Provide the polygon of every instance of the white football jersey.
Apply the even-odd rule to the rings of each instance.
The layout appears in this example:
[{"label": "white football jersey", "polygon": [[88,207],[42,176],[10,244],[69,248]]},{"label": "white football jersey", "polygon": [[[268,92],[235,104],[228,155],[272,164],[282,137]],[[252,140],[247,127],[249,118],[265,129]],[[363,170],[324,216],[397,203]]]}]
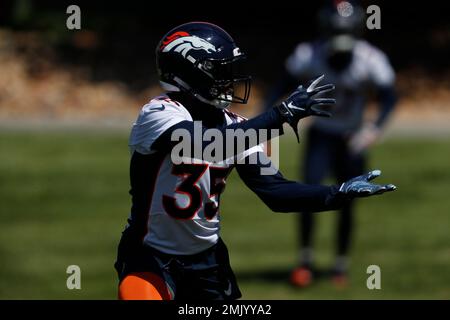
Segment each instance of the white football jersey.
[{"label": "white football jersey", "polygon": [[287,71],[294,77],[302,81],[316,77],[322,74],[326,75],[323,83],[332,83],[336,85],[336,89],[332,93],[336,99],[336,105],[331,109],[333,116],[329,118],[316,117],[313,119],[315,127],[319,128],[325,131],[336,133],[352,132],[360,127],[363,119],[363,113],[366,103],[367,93],[368,89],[375,87],[388,87],[393,85],[395,80],[395,73],[389,62],[388,58],[382,51],[363,40],[358,40],[353,50],[353,57],[348,67],[341,72],[337,72],[328,66],[326,46],[323,42],[303,43],[299,44],[294,51],[288,58],[285,65]]},{"label": "white football jersey", "polygon": [[[182,121],[193,121],[191,115],[183,105],[165,96],[161,96],[152,100],[143,107],[132,129],[129,141],[131,153],[137,152],[141,158],[145,158],[144,165],[134,174],[144,176],[136,179],[143,179],[142,188],[148,188],[139,200],[135,192],[133,201],[143,201],[146,205],[132,205],[140,209],[132,210],[130,223],[138,221],[146,224],[143,239],[145,244],[165,253],[177,255],[186,255],[198,253],[212,246],[218,241],[220,226],[219,201],[225,185],[225,181],[234,166],[225,162],[217,163],[210,163],[198,160],[193,160],[189,163],[176,165],[171,160],[171,155],[153,150],[152,145],[163,132],[172,126]],[[228,124],[243,121],[243,118],[224,110],[225,117]],[[253,151],[261,151],[260,147]]]}]

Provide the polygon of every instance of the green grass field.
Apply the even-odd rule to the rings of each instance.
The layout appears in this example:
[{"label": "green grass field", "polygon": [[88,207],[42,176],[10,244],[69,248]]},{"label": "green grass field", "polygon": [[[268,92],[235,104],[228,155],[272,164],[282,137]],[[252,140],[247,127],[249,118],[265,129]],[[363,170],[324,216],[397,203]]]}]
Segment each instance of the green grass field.
[{"label": "green grass field", "polygon": [[[370,168],[379,168],[384,172],[379,182],[395,183],[399,189],[394,193],[359,201],[354,240],[350,287],[343,289],[334,288],[328,279],[322,279],[309,289],[298,291],[287,284],[288,271],[296,262],[296,214],[278,214],[270,212],[243,184],[235,173],[230,177],[222,202],[223,236],[230,250],[231,262],[237,275],[245,299],[345,299],[450,298],[450,138],[416,140],[391,139],[373,149]],[[128,132],[72,131],[20,131],[2,130],[0,136],[0,299],[115,299],[117,282],[113,266],[117,243],[129,212],[128,152],[127,147]],[[335,213],[318,214],[317,253],[319,267],[326,268],[333,262]],[[282,138],[282,170],[287,177],[295,178],[300,157],[299,148],[292,138]],[[372,264],[381,266],[382,290],[368,290],[366,286],[366,267]],[[66,267],[73,264],[79,265],[82,271],[81,290],[67,290],[66,285]]]}]

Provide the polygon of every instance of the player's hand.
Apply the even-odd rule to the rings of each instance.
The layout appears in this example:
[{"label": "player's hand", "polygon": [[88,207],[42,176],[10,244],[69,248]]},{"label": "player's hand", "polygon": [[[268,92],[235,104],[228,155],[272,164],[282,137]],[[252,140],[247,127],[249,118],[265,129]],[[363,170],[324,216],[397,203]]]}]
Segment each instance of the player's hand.
[{"label": "player's hand", "polygon": [[346,182],[341,185],[341,186],[338,192],[352,197],[365,197],[395,190],[396,186],[392,184],[380,185],[375,184],[368,182],[381,175],[381,170],[374,170],[366,174],[353,178]]},{"label": "player's hand", "polygon": [[335,99],[327,98],[312,98],[317,94],[327,92],[332,90],[336,87],[332,84],[328,84],[317,87],[318,83],[325,77],[322,75],[314,80],[306,89],[301,85],[284,101],[279,105],[277,107],[285,121],[293,128],[298,140],[299,140],[297,125],[300,119],[310,116],[330,117],[331,115],[329,112],[318,109],[318,106],[335,104]]},{"label": "player's hand", "polygon": [[348,143],[349,150],[354,154],[358,154],[363,152],[375,143],[379,139],[380,133],[380,129],[373,124],[365,125],[357,132],[351,137]]}]

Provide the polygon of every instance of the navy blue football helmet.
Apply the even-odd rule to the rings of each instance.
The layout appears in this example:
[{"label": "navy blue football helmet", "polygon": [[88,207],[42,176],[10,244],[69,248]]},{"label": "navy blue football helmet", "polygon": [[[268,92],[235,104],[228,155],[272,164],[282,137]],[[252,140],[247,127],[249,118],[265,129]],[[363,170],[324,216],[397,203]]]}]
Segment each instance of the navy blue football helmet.
[{"label": "navy blue football helmet", "polygon": [[328,37],[332,37],[337,35],[346,34],[356,37],[360,37],[364,30],[365,14],[364,10],[356,1],[350,0],[333,0],[331,4],[323,7],[319,12],[318,15],[319,28],[322,35]]},{"label": "navy blue football helmet", "polygon": [[[245,58],[245,56],[228,33],[221,28],[213,24],[204,22],[191,22],[179,26],[168,32],[161,40],[156,49],[156,62],[161,84],[168,91],[180,91],[189,93],[202,102],[222,109],[227,107],[232,103],[247,103],[250,92],[251,77],[237,74],[237,64]],[[241,96],[237,94],[239,88],[242,92]]]}]

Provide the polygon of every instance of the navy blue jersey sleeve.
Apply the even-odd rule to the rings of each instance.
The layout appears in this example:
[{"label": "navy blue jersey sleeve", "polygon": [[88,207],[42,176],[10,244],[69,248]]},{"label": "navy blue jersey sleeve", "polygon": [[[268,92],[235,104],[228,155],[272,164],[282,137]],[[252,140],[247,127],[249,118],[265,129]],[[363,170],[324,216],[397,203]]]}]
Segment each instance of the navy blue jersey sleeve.
[{"label": "navy blue jersey sleeve", "polygon": [[379,110],[379,114],[377,119],[375,123],[377,127],[381,127],[385,124],[396,105],[397,101],[397,96],[395,90],[393,86],[378,87]]},{"label": "navy blue jersey sleeve", "polygon": [[[282,125],[283,121],[278,109],[273,108],[258,116],[248,120],[218,127],[213,129],[219,130],[223,139],[222,144],[224,148],[222,153],[224,156],[230,156],[230,150],[225,150],[226,146],[232,145],[236,146],[231,155],[234,156],[240,154],[242,152],[273,138],[271,135],[271,129],[276,129],[279,135],[283,134],[283,129]],[[172,139],[174,131],[178,129],[184,129],[190,135],[191,150],[193,150],[200,145],[202,152],[212,141],[198,141],[195,137],[195,125],[194,121],[187,121],[182,121],[174,125],[161,134],[152,146],[154,150],[170,152],[181,140]],[[244,140],[244,143],[232,143],[226,139],[230,138],[235,139],[245,139],[245,135],[236,135],[232,136],[226,134],[226,130],[242,130],[244,132],[252,128],[258,136],[258,139],[252,141],[248,140]],[[260,129],[267,129],[265,136],[259,136]],[[200,133],[203,135],[208,128],[202,127]],[[243,146],[244,150],[238,149],[238,146]]]},{"label": "navy blue jersey sleeve", "polygon": [[347,200],[342,195],[338,193],[338,186],[308,185],[285,179],[279,170],[273,168],[275,173],[270,175],[262,174],[262,168],[266,168],[272,165],[265,155],[260,151],[257,164],[241,164],[236,166],[239,175],[244,182],[272,211],[279,212],[293,212],[302,211],[315,212],[333,210],[341,208]]}]

